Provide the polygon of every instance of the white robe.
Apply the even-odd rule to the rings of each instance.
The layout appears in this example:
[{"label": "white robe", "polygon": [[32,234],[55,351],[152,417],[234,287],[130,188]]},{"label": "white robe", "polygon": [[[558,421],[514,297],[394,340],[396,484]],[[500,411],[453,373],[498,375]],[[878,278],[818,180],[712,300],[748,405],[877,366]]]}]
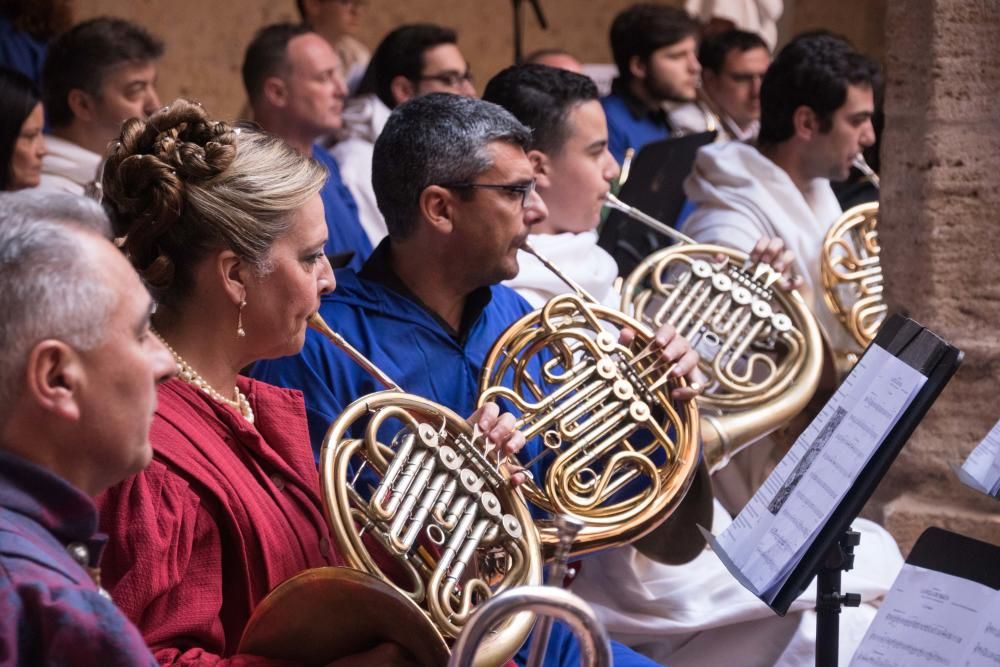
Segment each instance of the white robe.
[{"label": "white robe", "polygon": [[[670,566],[651,561],[630,546],[610,549],[585,559],[571,589],[590,603],[612,637],[671,667],[713,665],[804,667],[814,664],[815,618],[815,591],[811,589],[796,601],[787,616],[780,618],[732,577],[713,552],[706,550],[686,565]],[[611,285],[617,273],[614,259],[597,245],[596,231],[578,234],[532,235],[528,239],[533,247],[604,304],[617,307],[618,297]],[[861,593],[866,603],[885,594],[903,562],[893,538],[876,524],[858,519],[853,526],[862,533],[861,546],[856,550],[856,569],[844,576],[842,591]],[[570,290],[532,255],[519,252],[520,273],[507,283],[536,307],[553,297]],[[845,666],[876,612],[869,604],[857,609],[846,609],[841,616],[841,657]],[[719,534],[731,522],[725,509],[715,500],[712,533]]]},{"label": "white robe", "polygon": [[[530,234],[528,240],[532,247],[604,305],[615,308],[620,307],[619,296],[612,286],[619,272],[616,262],[604,249],[597,245],[597,235],[596,230],[582,233]],[[570,292],[569,287],[534,256],[522,250],[518,252],[519,273],[514,279],[506,281],[505,285],[515,290],[537,309],[554,296]]]},{"label": "white robe", "polygon": [[43,190],[63,192],[79,196],[95,196],[98,191],[102,156],[76,144],[52,135],[46,135],[47,154],[43,158],[39,188]]},{"label": "white robe", "polygon": [[388,233],[384,219],[378,207],[372,184],[372,165],[374,144],[392,111],[374,94],[353,98],[344,110],[344,128],[339,134],[343,137],[330,150],[340,168],[342,180],[353,196],[358,207],[360,222],[374,248]]},{"label": "white robe", "polygon": [[749,253],[762,236],[783,238],[787,248],[795,254],[795,270],[805,281],[800,291],[819,322],[827,341],[836,349],[855,349],[856,345],[823,300],[820,260],[824,237],[831,224],[843,213],[827,179],[814,179],[803,192],[797,188],[785,171],[763,155],[755,147],[737,142],[708,145],[699,150],[691,174],[685,182],[685,192],[689,201],[698,206],[683,223],[681,231],[700,242],[722,245]]}]

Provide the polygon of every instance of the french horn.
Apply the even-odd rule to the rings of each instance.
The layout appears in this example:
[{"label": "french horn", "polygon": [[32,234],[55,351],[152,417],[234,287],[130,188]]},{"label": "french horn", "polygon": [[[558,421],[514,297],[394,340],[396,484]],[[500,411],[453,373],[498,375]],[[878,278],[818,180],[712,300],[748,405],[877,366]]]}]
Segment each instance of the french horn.
[{"label": "french horn", "polygon": [[[887,316],[887,307],[883,299],[883,276],[880,261],[880,247],[877,230],[879,202],[870,202],[853,207],[846,211],[831,225],[824,238],[821,256],[821,273],[824,301],[860,348],[853,350],[835,350],[835,363],[840,371],[847,369],[857,360],[858,354],[871,342]],[[879,178],[860,154],[855,159],[854,164],[875,187],[879,188]]]},{"label": "french horn", "polygon": [[[477,607],[493,596],[521,586],[538,584],[541,580],[540,543],[525,502],[511,485],[499,450],[491,451],[484,433],[448,408],[405,392],[384,373],[314,314],[309,325],[336,345],[387,388],[353,401],[331,424],[322,444],[320,459],[321,492],[332,535],[349,566],[379,582],[357,597],[355,605],[371,604],[373,608],[418,609],[426,622],[403,635],[435,635],[435,646],[458,636]],[[479,645],[473,665],[499,665],[514,655],[529,635],[534,619],[530,612],[510,616]],[[403,638],[418,643],[411,653],[429,654],[423,637]],[[279,593],[291,601],[296,598],[286,590]],[[250,624],[264,633],[264,622]],[[323,628],[332,634],[335,625],[328,623]],[[244,636],[244,644],[255,640]]]},{"label": "french horn", "polygon": [[705,458],[711,471],[721,469],[737,451],[787,423],[804,408],[817,389],[822,371],[823,344],[819,326],[799,292],[773,289],[781,275],[765,263],[750,266],[748,255],[730,248],[699,243],[609,194],[605,204],[679,242],[647,257],[622,283],[621,310],[653,328],[669,322],[701,354],[700,369],[708,378],[705,391],[698,398]]},{"label": "french horn", "polygon": [[[693,400],[676,405],[669,392],[686,381],[673,376],[653,343],[653,334],[645,325],[599,303],[526,244],[522,248],[533,254],[571,286],[573,292],[552,298],[543,307],[522,317],[504,332],[486,355],[480,378],[480,402],[496,401],[518,416],[516,426],[528,440],[541,438],[541,454],[522,464],[527,468],[541,462],[545,467],[544,479],[530,479],[520,486],[526,498],[549,516],[536,519],[544,554],[550,558],[559,539],[551,515],[568,515],[584,522],[572,548],[575,555],[632,542],[661,524],[681,501],[694,476],[699,459],[698,414]],[[630,344],[620,343],[618,331],[627,327],[636,333]]]}]

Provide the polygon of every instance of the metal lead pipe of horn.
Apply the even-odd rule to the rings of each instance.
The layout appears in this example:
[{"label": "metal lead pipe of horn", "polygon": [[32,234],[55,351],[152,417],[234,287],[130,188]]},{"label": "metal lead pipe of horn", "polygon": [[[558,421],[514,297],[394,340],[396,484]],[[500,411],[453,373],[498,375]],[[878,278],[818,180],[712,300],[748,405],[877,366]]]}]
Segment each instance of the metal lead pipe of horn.
[{"label": "metal lead pipe of horn", "polygon": [[578,296],[595,304],[599,303],[596,298],[591,295],[581,286],[564,273],[549,260],[538,252],[526,241],[521,244],[521,249],[534,256],[549,270],[554,274],[575,292]]},{"label": "metal lead pipe of horn", "polygon": [[878,189],[880,189],[880,179],[877,173],[869,166],[862,153],[858,153],[854,158],[852,162],[853,166],[863,173],[865,178],[870,182]]},{"label": "metal lead pipe of horn", "polygon": [[605,206],[623,213],[633,219],[646,225],[655,231],[661,234],[683,243],[692,245],[697,243],[694,239],[680,232],[636,208],[625,203],[609,192],[605,197]]},{"label": "metal lead pipe of horn", "polygon": [[352,359],[357,364],[382,384],[385,388],[403,392],[402,388],[397,384],[385,373],[359,351],[347,342],[341,335],[330,328],[317,311],[309,316],[308,323],[311,328],[323,335]]},{"label": "metal lead pipe of horn", "polygon": [[[578,518],[563,514],[557,514],[552,518],[557,531],[558,541],[555,551],[553,564],[550,569],[548,587],[550,591],[554,589],[561,590],[566,573],[568,557],[571,547],[579,531],[584,527],[584,523]],[[543,662],[553,622],[552,616],[545,616],[538,624],[533,636],[531,649],[526,663],[527,667],[541,667]]]}]

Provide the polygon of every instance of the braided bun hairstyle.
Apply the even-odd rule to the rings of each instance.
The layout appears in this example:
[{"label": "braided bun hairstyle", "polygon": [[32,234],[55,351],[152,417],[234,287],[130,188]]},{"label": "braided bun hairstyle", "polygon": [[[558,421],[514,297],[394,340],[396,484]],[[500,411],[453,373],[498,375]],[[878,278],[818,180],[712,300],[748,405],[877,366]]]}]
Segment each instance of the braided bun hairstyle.
[{"label": "braided bun hairstyle", "polygon": [[279,139],[258,130],[236,129],[225,123],[212,120],[200,105],[180,99],[145,120],[132,118],[123,125],[119,139],[110,146],[103,174],[103,201],[109,213],[115,237],[122,237],[124,250],[160,304],[173,305],[191,293],[195,265],[213,250],[229,249],[254,266],[260,274],[267,274],[270,247],[289,230],[291,214],[321,189],[327,177],[325,169],[309,157],[303,156]]}]

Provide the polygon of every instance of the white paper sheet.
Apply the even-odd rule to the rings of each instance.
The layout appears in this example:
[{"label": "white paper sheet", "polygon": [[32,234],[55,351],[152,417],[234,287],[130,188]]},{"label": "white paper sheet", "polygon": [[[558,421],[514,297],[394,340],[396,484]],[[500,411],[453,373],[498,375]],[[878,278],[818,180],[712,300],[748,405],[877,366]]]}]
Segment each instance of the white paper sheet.
[{"label": "white paper sheet", "polygon": [[995,652],[1000,641],[1000,592],[982,584],[937,571],[905,564],[850,663],[851,667],[944,667],[953,666],[996,667],[1000,662],[990,660],[991,653],[1000,661],[1000,654]]},{"label": "white paper sheet", "polygon": [[840,502],[868,461],[926,381],[926,377],[879,346],[872,345],[824,408],[797,440],[791,449],[726,531],[712,541],[713,548],[737,579],[769,604],[792,570]]},{"label": "white paper sheet", "polygon": [[997,422],[986,436],[969,455],[961,468],[957,470],[959,478],[967,485],[988,495],[997,496],[1000,491],[1000,422]]}]

